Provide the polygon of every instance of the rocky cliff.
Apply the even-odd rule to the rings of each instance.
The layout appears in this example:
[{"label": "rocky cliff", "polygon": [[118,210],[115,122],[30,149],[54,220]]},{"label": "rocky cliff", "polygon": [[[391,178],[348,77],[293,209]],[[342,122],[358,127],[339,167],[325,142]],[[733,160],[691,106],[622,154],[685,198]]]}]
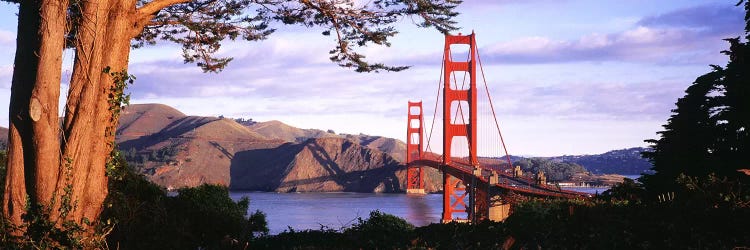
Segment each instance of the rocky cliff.
[{"label": "rocky cliff", "polygon": [[368,148],[347,139],[330,137],[311,139],[298,144],[288,143],[274,149],[252,150],[237,153],[232,162],[230,188],[235,189],[286,192],[344,191],[349,192],[398,192],[403,190],[404,176],[403,165],[388,154]]}]

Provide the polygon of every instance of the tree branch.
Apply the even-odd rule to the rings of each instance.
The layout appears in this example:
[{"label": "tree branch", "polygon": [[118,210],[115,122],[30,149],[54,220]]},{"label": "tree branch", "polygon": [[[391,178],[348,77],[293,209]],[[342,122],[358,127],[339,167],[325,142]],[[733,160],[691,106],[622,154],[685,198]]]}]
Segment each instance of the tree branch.
[{"label": "tree branch", "polygon": [[151,2],[150,2],[137,9],[138,20],[146,16],[149,16],[167,7],[177,4],[189,2],[192,0],[156,0]]}]

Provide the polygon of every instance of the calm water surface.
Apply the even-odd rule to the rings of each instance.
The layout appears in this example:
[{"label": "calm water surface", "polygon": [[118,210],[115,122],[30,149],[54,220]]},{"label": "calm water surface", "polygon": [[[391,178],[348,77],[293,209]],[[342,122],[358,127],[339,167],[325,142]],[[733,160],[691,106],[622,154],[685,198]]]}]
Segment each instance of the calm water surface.
[{"label": "calm water surface", "polygon": [[[250,212],[261,210],[266,214],[271,234],[277,234],[291,227],[296,230],[329,228],[334,229],[339,229],[350,226],[357,221],[358,217],[367,218],[370,212],[376,210],[403,218],[415,226],[421,226],[439,222],[442,210],[442,194],[415,195],[397,194],[349,193],[281,193],[259,192],[244,192],[234,191],[229,193],[233,199],[238,200],[245,196],[250,198]],[[601,193],[608,188],[572,188],[572,190],[590,193]]]},{"label": "calm water surface", "polygon": [[231,192],[230,196],[236,200],[246,196],[250,198],[250,211],[261,210],[266,214],[271,234],[277,234],[285,230],[290,226],[296,230],[313,229],[318,229],[322,226],[333,229],[338,229],[349,226],[356,222],[358,217],[367,218],[372,210],[377,210],[403,218],[416,226],[422,226],[432,223],[439,222],[442,209],[442,194],[434,194],[416,196],[401,194],[342,193],[278,193],[256,192]]}]

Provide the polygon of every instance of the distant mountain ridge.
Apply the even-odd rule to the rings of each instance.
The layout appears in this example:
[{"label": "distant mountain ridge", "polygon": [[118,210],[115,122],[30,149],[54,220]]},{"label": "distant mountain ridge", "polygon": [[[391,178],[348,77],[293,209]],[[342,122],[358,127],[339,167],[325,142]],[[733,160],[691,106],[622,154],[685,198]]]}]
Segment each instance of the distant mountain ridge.
[{"label": "distant mountain ridge", "polygon": [[549,157],[551,159],[557,161],[575,163],[584,167],[593,174],[610,174],[633,175],[639,175],[645,172],[649,172],[653,165],[646,159],[641,157],[641,153],[651,149],[640,147],[635,147],[624,149],[608,151],[602,154],[590,155],[567,155],[563,156]]},{"label": "distant mountain ridge", "polygon": [[[590,173],[599,175],[604,174],[635,175],[639,175],[643,173],[649,173],[653,165],[646,159],[641,157],[641,153],[651,150],[649,148],[639,147],[629,148],[609,151],[601,154],[587,155],[568,155],[547,157],[521,156],[510,155],[511,161],[515,163],[526,159],[543,158],[554,162],[573,163],[583,166]],[[506,162],[505,156],[501,157],[492,157],[502,163]]]},{"label": "distant mountain ridge", "polygon": [[[244,123],[240,124],[237,120],[213,117],[188,116],[173,108],[162,104],[135,104],[126,107],[121,116],[115,139],[129,162],[152,181],[167,188],[176,188],[199,185],[205,183],[226,185],[234,189],[288,192],[298,191],[311,192],[342,191],[365,192],[400,192],[403,188],[405,173],[402,162],[406,145],[399,140],[377,136],[336,134],[314,129],[301,129],[284,124],[278,121]],[[428,185],[428,191],[437,191],[438,185]],[[433,182],[438,182],[441,178],[435,177]]]},{"label": "distant mountain ridge", "polygon": [[295,142],[300,143],[312,138],[337,137],[336,135],[322,130],[314,129],[302,129],[291,126],[275,120],[271,120],[273,121],[259,122],[246,127],[250,128],[253,131],[262,135],[268,138],[280,139],[289,142]]}]

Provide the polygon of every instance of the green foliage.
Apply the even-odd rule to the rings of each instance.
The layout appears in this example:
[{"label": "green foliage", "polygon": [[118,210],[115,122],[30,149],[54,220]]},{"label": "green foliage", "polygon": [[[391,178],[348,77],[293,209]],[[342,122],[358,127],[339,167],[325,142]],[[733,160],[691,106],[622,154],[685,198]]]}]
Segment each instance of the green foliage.
[{"label": "green foliage", "polygon": [[178,144],[171,144],[168,146],[166,146],[158,149],[154,151],[152,151],[150,160],[160,162],[169,162],[174,160],[174,158],[180,150]]},{"label": "green foliage", "polygon": [[371,212],[369,218],[365,219],[359,218],[357,222],[353,225],[340,231],[335,230],[322,226],[320,230],[312,230],[296,231],[292,228],[275,236],[268,236],[260,238],[250,244],[257,249],[299,249],[320,248],[343,249],[377,249],[400,248],[409,246],[411,237],[414,227],[403,219],[392,215],[386,214],[376,210]]},{"label": "green foliage", "polygon": [[[111,177],[109,183],[109,193],[105,202],[105,208],[100,219],[107,224],[115,225],[108,238],[109,246],[119,246],[124,249],[148,249],[151,245],[165,244],[163,236],[169,236],[174,229],[168,228],[173,222],[166,205],[168,197],[165,191],[145,178],[126,167],[127,168],[116,168],[114,172],[109,174]],[[125,161],[120,153],[115,159],[121,164]]]},{"label": "green foliage", "polygon": [[109,157],[105,167],[106,167],[106,176],[112,180],[118,181],[123,179],[127,173],[127,169],[128,165],[122,152],[116,149],[112,150]]},{"label": "green foliage", "polygon": [[397,34],[394,25],[405,17],[412,17],[417,26],[434,28],[443,33],[457,29],[453,18],[459,14],[453,10],[462,2],[458,0],[421,1],[401,0],[372,1],[355,6],[352,1],[337,2],[321,1],[234,0],[230,1],[194,0],[189,2],[173,5],[157,12],[151,22],[137,38],[134,47],[155,44],[158,39],[170,41],[182,46],[185,63],[195,63],[206,72],[219,72],[231,61],[232,57],[216,57],[222,41],[241,39],[249,41],[257,41],[265,39],[276,30],[270,26],[271,22],[278,22],[285,25],[301,25],[309,28],[318,27],[325,29],[322,33],[326,37],[334,33],[338,42],[330,52],[332,61],[343,67],[352,68],[357,72],[398,71],[408,68],[401,66],[388,66],[381,63],[369,63],[365,61],[365,56],[356,52],[354,47],[364,47],[372,44],[390,46],[389,39]]},{"label": "green foliage", "polygon": [[119,72],[111,71],[110,67],[103,68],[103,73],[107,73],[112,77],[113,83],[109,94],[108,99],[110,106],[109,108],[113,115],[115,119],[119,117],[119,114],[123,106],[129,105],[130,98],[130,94],[126,94],[125,91],[128,85],[132,85],[137,77],[133,75],[128,74],[126,68]]},{"label": "green foliage", "polygon": [[540,171],[544,172],[548,181],[558,181],[569,180],[574,174],[586,172],[586,169],[579,165],[574,163],[554,161],[546,158],[535,157],[533,158],[522,159],[514,163],[514,166],[520,166],[524,172],[530,172],[534,174],[538,173]]},{"label": "green foliage", "polygon": [[344,234],[354,241],[360,243],[362,248],[373,249],[380,249],[387,248],[394,245],[406,245],[409,239],[410,233],[415,227],[404,220],[404,219],[375,210],[370,213],[369,217],[366,221],[358,217],[358,222],[348,229],[344,230]]},{"label": "green foliage", "polygon": [[268,225],[265,213],[259,210],[257,210],[249,216],[245,230],[243,233],[247,234],[252,238],[264,236],[267,236],[269,232]]},{"label": "green foliage", "polygon": [[631,204],[619,202],[605,202],[596,200],[587,202],[548,201],[535,200],[520,204],[505,224],[517,242],[514,247],[528,248],[607,249],[693,249],[697,248],[716,249],[729,249],[750,244],[750,236],[744,225],[750,215],[743,210],[720,208],[700,208],[677,206],[662,203],[652,204]]},{"label": "green foliage", "polygon": [[[118,72],[112,71],[110,67],[108,66],[103,69],[102,73],[109,74],[112,79],[113,83],[109,90],[107,99],[109,104],[109,110],[111,114],[109,124],[117,124],[121,112],[124,107],[125,106],[129,105],[130,99],[130,93],[126,94],[125,91],[128,85],[132,85],[136,78],[135,76],[128,74],[127,69]],[[115,126],[107,126],[105,133],[106,137],[114,136],[116,128]],[[114,141],[109,143],[114,147]]]},{"label": "green foliage", "polygon": [[112,230],[107,239],[109,246],[118,246],[122,249],[191,249],[200,248],[217,249],[246,242],[256,235],[266,235],[268,231],[264,213],[257,211],[246,218],[249,204],[248,198],[235,203],[230,197],[226,187],[213,185],[203,185],[198,187],[181,189],[176,196],[169,196],[164,189],[154,184],[128,167],[122,154],[114,154],[117,163],[125,167],[115,169],[110,175],[117,178],[110,178],[109,187],[110,192],[107,198],[101,220],[107,225],[112,225]]},{"label": "green foliage", "polygon": [[410,248],[427,249],[500,249],[508,237],[508,231],[502,223],[486,221],[478,224],[473,224],[452,222],[445,224],[432,224],[422,227],[416,228],[413,234]]},{"label": "green foliage", "polygon": [[[27,197],[27,203],[25,207],[25,212],[22,216],[23,222],[20,226],[16,227],[5,221],[0,224],[2,233],[0,249],[65,249],[98,248],[104,246],[104,234],[98,233],[86,236],[85,232],[86,228],[97,227],[106,230],[104,225],[89,221],[85,217],[81,223],[67,219],[68,215],[77,208],[77,202],[72,200],[72,184],[68,184],[63,189],[62,195],[52,194],[53,198],[47,205],[35,204]],[[71,183],[71,158],[65,158],[63,165],[63,175],[66,183]],[[50,220],[53,209],[57,209],[57,218]],[[3,169],[3,176],[6,170]]]},{"label": "green foliage", "polygon": [[[742,41],[738,38],[724,39],[730,43],[730,49],[721,53],[729,55],[729,61],[725,67],[711,65],[712,71],[697,78],[694,83],[687,88],[686,95],[678,100],[672,115],[664,126],[665,130],[660,132],[660,139],[648,140],[654,152],[643,153],[654,165],[655,174],[646,176],[641,179],[653,196],[663,193],[688,191],[679,180],[693,179],[698,180],[712,175],[729,178],[740,186],[750,184],[750,178],[736,170],[748,168],[747,157],[750,153],[750,89],[750,53],[750,46],[747,41]],[[750,36],[750,26],[749,22],[745,34]],[[749,11],[749,3],[745,2],[745,10]],[[750,12],[746,16],[746,21],[750,20]],[[676,194],[681,197],[686,194]]]},{"label": "green foliage", "polygon": [[234,121],[242,125],[246,126],[250,126],[255,124],[258,123],[251,118],[246,119],[244,118],[235,118]]},{"label": "green foliage", "polygon": [[[170,144],[162,147],[155,150],[143,150],[140,152],[134,148],[130,148],[125,151],[119,151],[114,154],[121,154],[123,155],[127,165],[139,170],[144,171],[143,166],[144,168],[147,162],[151,162],[170,163],[174,162],[177,155],[182,149],[178,143],[174,142]],[[193,161],[189,157],[186,161]]]},{"label": "green foliage", "polygon": [[616,184],[607,190],[602,193],[601,198],[606,199],[612,201],[626,201],[630,203],[641,203],[645,195],[645,190],[642,184],[635,181],[633,179],[625,178],[622,183]]},{"label": "green foliage", "polygon": [[[170,205],[175,208],[180,208],[175,211],[180,218],[192,218],[181,223],[177,227],[181,232],[181,246],[202,246],[212,248],[216,248],[225,235],[229,235],[233,238],[246,240],[249,239],[249,235],[241,235],[243,228],[247,224],[244,216],[247,212],[249,200],[246,198],[236,203],[229,198],[227,188],[222,186],[210,185],[203,185],[195,188],[188,188],[179,190],[179,195],[170,200],[173,202]],[[184,249],[184,247],[178,247],[177,248]]]},{"label": "green foliage", "polygon": [[694,177],[683,174],[677,177],[677,181],[680,185],[680,196],[673,199],[682,206],[703,208],[704,207],[717,207],[741,209],[750,209],[750,185],[735,178],[713,174],[703,177]]},{"label": "green foliage", "polygon": [[291,228],[277,235],[262,237],[255,240],[250,243],[253,249],[270,249],[274,250],[279,249],[354,249],[355,243],[347,239],[341,232],[324,227],[319,230],[310,230],[296,231]]}]

